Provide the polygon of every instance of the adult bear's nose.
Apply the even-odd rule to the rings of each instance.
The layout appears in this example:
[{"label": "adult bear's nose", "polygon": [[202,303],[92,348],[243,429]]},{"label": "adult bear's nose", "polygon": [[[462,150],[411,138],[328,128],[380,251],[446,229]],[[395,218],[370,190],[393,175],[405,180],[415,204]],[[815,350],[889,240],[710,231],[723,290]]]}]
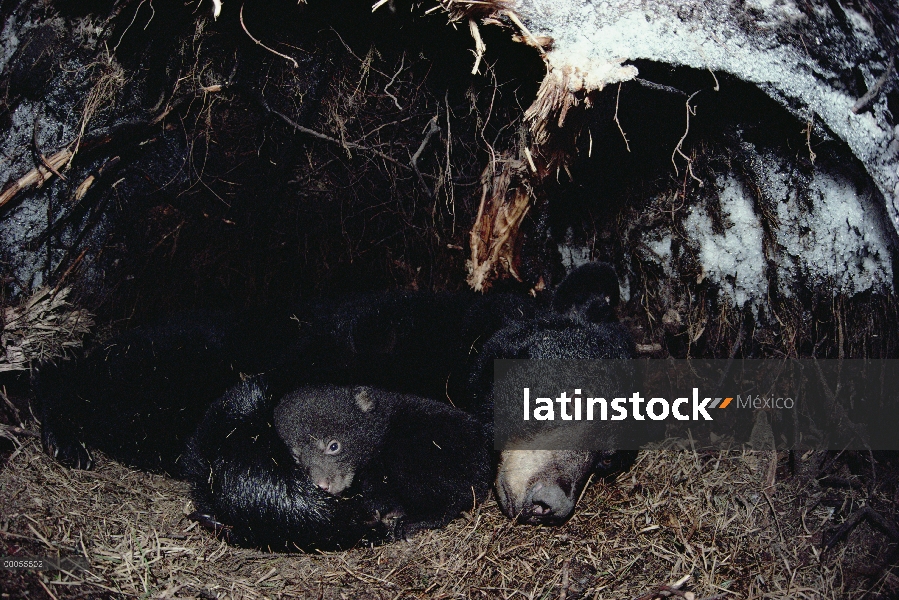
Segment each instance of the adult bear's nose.
[{"label": "adult bear's nose", "polygon": [[574,508],[574,503],[560,485],[537,481],[528,491],[518,520],[533,524],[546,524],[550,525],[562,523],[570,517]]}]

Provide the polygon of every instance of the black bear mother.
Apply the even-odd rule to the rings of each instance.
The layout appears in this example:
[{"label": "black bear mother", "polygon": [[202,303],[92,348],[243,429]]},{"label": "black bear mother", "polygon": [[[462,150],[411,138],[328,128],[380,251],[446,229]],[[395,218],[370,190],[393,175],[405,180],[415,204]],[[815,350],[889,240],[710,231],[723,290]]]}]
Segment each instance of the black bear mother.
[{"label": "black bear mother", "polygon": [[[619,296],[617,279],[610,266],[596,263],[576,268],[559,286],[549,306],[544,299],[504,295],[390,293],[356,298],[337,304],[314,304],[304,310],[245,316],[202,314],[125,334],[77,361],[41,370],[36,388],[43,405],[43,437],[46,450],[71,466],[90,467],[90,448],[98,448],[127,463],[188,478],[194,484],[196,504],[206,524],[219,529],[232,542],[276,549],[345,547],[365,538],[383,538],[387,533],[377,523],[372,527],[366,506],[352,497],[336,497],[316,487],[292,460],[288,449],[270,426],[276,401],[299,384],[367,384],[444,399],[468,410],[489,427],[493,412],[492,365],[493,358],[626,358],[632,355],[632,339],[614,316]],[[608,466],[612,449],[573,458],[565,453],[514,455],[505,452],[499,459],[498,498],[505,513],[531,523],[559,523],[572,515],[575,501],[591,472]],[[241,383],[241,373],[262,373],[265,377]]]}]

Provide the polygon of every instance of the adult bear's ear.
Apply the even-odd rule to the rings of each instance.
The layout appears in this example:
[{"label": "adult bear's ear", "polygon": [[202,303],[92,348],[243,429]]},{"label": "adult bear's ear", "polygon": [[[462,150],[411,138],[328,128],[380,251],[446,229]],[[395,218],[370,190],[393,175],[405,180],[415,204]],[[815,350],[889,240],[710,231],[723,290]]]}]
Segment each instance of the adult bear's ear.
[{"label": "adult bear's ear", "polygon": [[375,406],[375,402],[371,395],[371,389],[367,387],[357,387],[354,391],[356,404],[362,411],[367,413],[372,411]]},{"label": "adult bear's ear", "polygon": [[619,282],[613,267],[607,263],[594,262],[585,264],[573,270],[559,285],[555,290],[552,304],[553,310],[559,313],[576,313],[584,320],[592,322],[615,320],[613,308],[618,305],[620,298]]}]

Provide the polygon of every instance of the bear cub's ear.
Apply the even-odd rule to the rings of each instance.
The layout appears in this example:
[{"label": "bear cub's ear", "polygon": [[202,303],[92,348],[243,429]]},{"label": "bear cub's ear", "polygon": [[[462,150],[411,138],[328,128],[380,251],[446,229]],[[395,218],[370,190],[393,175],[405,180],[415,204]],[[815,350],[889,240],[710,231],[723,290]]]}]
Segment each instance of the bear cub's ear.
[{"label": "bear cub's ear", "polygon": [[375,402],[371,395],[371,391],[369,387],[356,387],[354,391],[355,398],[355,402],[359,409],[366,413],[371,412],[375,406]]}]

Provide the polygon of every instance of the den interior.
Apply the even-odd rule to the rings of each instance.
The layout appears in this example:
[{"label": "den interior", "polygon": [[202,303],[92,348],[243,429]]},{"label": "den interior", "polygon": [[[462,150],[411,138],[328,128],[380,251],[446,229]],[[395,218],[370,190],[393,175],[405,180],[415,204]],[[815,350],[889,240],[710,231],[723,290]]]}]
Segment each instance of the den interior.
[{"label": "den interior", "polygon": [[[736,440],[725,450],[685,435],[645,449],[628,470],[587,486],[572,519],[557,528],[514,524],[488,499],[443,529],[422,532],[404,541],[338,552],[285,554],[229,546],[193,523],[186,483],[100,458],[92,471],[69,470],[43,453],[31,380],[36,366],[71,356],[125,331],[191,310],[244,311],[388,290],[546,296],[577,264],[604,260],[616,268],[623,298],[616,315],[631,330],[640,358],[899,358],[895,262],[899,245],[891,199],[871,157],[798,99],[730,72],[640,57],[628,61],[640,74],[598,86],[547,87],[555,53],[579,52],[539,33],[541,9],[514,2],[367,2],[119,0],[17,2],[1,1],[0,69],[3,190],[0,199],[0,299],[3,348],[0,363],[0,554],[37,556],[76,553],[90,558],[91,570],[74,572],[0,571],[3,598],[195,597],[776,598],[890,598],[899,594],[899,461],[891,452],[794,452]],[[898,47],[896,8],[885,2],[791,2],[728,3],[725,11],[746,37],[805,50],[831,88],[869,103],[858,110],[894,131],[899,103],[893,60]],[[711,28],[699,13],[715,3],[694,2],[688,14],[675,5],[671,13],[684,27]]]}]

